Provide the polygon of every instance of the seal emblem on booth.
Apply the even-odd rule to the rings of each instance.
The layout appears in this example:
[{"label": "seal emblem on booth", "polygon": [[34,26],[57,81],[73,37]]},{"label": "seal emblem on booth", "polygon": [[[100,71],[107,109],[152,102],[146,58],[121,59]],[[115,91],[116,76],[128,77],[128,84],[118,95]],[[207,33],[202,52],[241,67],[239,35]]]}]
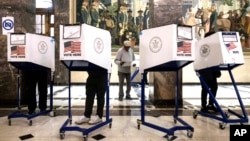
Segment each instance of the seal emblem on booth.
[{"label": "seal emblem on booth", "polygon": [[47,46],[46,42],[42,41],[38,43],[38,50],[41,54],[45,54],[46,53],[48,49],[48,44]]},{"label": "seal emblem on booth", "polygon": [[203,57],[207,57],[209,55],[210,51],[210,46],[206,44],[204,45],[202,45],[200,49],[200,55]]},{"label": "seal emblem on booth", "polygon": [[103,52],[104,48],[104,44],[101,38],[96,38],[94,41],[94,48],[97,54],[98,53],[99,54]]},{"label": "seal emblem on booth", "polygon": [[149,47],[152,52],[156,53],[160,51],[162,47],[162,42],[161,38],[157,37],[153,37],[150,41],[149,43]]}]

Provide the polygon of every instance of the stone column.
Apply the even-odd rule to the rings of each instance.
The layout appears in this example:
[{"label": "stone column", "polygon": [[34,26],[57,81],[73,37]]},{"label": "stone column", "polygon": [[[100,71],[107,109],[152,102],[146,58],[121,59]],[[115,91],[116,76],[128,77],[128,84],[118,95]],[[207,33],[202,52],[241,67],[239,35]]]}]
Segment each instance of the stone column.
[{"label": "stone column", "polygon": [[[154,90],[151,92],[150,97],[151,102],[152,102],[157,106],[173,106],[175,103],[176,86],[176,72],[174,71],[163,71],[159,72],[149,72],[149,79],[150,85],[153,85]],[[167,0],[150,0],[149,3],[150,15],[151,13],[150,21],[149,26],[150,24],[150,28],[155,27],[157,27],[171,24],[175,24],[179,23],[179,19],[182,15],[182,1],[171,0],[165,1]],[[178,80],[179,88],[178,86],[179,92],[178,96],[179,94],[178,101],[179,105],[183,105],[182,94],[182,71],[179,71],[178,75],[179,77],[179,82]],[[166,32],[166,36],[168,35]]]},{"label": "stone column", "polygon": [[59,33],[60,31],[59,26],[65,24],[69,24],[69,9],[70,5],[69,0],[54,0],[54,9],[55,17],[54,15],[55,21],[54,25],[55,29],[54,31],[55,41],[55,58],[56,70],[54,74],[54,81],[55,85],[66,85],[68,82],[68,69],[60,62],[59,53],[59,42],[60,44],[59,37]]},{"label": "stone column", "polygon": [[[1,0],[0,3],[0,19],[2,20],[2,16],[3,17],[9,16],[14,17],[14,32],[19,32],[27,33],[25,32],[34,33],[35,31],[35,1],[37,0]],[[1,67],[0,74],[0,105],[12,105],[16,106],[17,104],[17,83],[17,69],[11,65],[7,62],[7,36],[2,34],[2,29],[0,27],[0,50],[1,48],[0,55],[0,69]],[[22,86],[18,88],[22,88],[25,86]],[[23,80],[21,74],[21,80]],[[1,23],[1,26],[2,27],[2,21]]]}]

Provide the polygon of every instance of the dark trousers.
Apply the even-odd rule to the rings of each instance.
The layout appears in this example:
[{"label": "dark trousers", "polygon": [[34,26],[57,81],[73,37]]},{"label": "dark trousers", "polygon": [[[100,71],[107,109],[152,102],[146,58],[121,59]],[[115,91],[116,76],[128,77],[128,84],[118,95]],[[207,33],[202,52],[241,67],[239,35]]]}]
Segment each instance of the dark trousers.
[{"label": "dark trousers", "polygon": [[[214,97],[216,97],[216,95],[218,87],[217,81],[216,77],[209,80],[206,80],[204,79],[207,85],[211,91]],[[204,85],[205,84],[202,84],[202,89],[201,94],[202,92],[201,96],[201,100],[202,104],[201,102],[202,107],[203,107],[205,108],[207,104],[207,99],[208,89],[207,91]],[[209,97],[209,105],[212,105],[213,103],[212,97],[210,95]]]},{"label": "dark trousers", "polygon": [[37,107],[36,92],[36,85],[38,85],[39,101],[38,106],[39,104],[39,109],[42,111],[46,110],[47,106],[47,102],[48,84],[48,71],[46,70],[28,70],[30,71],[25,71],[25,87],[26,85],[25,91],[26,99],[28,106],[29,113],[33,113]]},{"label": "dark trousers", "polygon": [[119,95],[119,98],[123,98],[124,96],[124,92],[123,88],[124,84],[124,79],[126,79],[126,96],[130,96],[131,84],[130,79],[131,73],[126,73],[118,72],[119,84],[119,93],[118,91]]},{"label": "dark trousers", "polygon": [[91,118],[90,117],[92,113],[93,106],[95,98],[96,95],[97,99],[97,111],[96,115],[98,115],[101,119],[103,116],[103,110],[105,102],[105,98],[106,84],[101,78],[99,81],[100,82],[93,81],[95,82],[87,82],[91,80],[87,80],[86,87],[86,93],[85,110],[84,115],[89,118]]}]

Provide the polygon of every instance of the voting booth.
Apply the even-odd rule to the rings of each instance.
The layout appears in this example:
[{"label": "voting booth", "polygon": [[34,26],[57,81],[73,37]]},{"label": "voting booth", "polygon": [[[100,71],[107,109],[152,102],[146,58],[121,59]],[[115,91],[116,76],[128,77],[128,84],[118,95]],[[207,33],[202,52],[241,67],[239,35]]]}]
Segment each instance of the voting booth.
[{"label": "voting booth", "polygon": [[231,67],[235,67],[244,64],[244,59],[241,45],[240,40],[239,33],[237,32],[218,32],[216,33],[211,35],[205,38],[198,41],[196,45],[195,52],[195,60],[193,64],[195,70],[199,70],[204,69],[215,67],[224,68],[228,66],[228,65]]},{"label": "voting booth", "polygon": [[188,62],[193,61],[195,57],[194,54],[194,47],[195,43],[194,38],[194,28],[190,26],[179,26],[175,24],[170,25],[144,30],[142,32],[140,38],[140,72],[144,72],[142,71],[149,69],[154,69],[158,67],[169,68],[179,68],[184,66]]},{"label": "voting booth", "polygon": [[[183,126],[178,126],[173,128],[167,129],[148,123],[144,121],[144,103],[145,99],[144,90],[145,89],[144,84],[145,72],[154,71],[176,71],[176,84],[178,89],[178,73],[180,69],[193,62],[194,58],[195,58],[194,53],[194,47],[195,43],[194,36],[194,28],[191,26],[186,26],[173,24],[149,29],[141,31],[140,40],[140,73],[143,74],[142,84],[142,95],[141,104],[142,102],[141,120],[138,121],[138,127],[141,123],[162,131],[167,133],[169,136],[173,135],[176,130],[188,130],[188,136],[192,138],[193,128],[178,117],[178,100],[175,100],[176,111],[174,117],[175,122],[178,121],[185,125]],[[178,99],[179,90],[177,89],[175,99]]]},{"label": "voting booth", "polygon": [[[11,33],[7,35],[7,62],[14,66],[19,70],[50,70],[52,75],[55,70],[55,48],[54,39],[50,37],[35,34],[29,33]],[[31,125],[32,123],[32,118],[37,116],[41,114],[45,114],[52,111],[52,104],[53,88],[52,90],[53,79],[52,81],[53,75],[52,77],[51,75],[50,90],[50,110],[40,113],[33,115],[29,115],[21,114],[19,111],[21,110],[20,107],[20,96],[19,87],[18,89],[18,112],[12,113],[14,114],[9,115],[8,120],[9,118],[9,124],[11,124],[10,118],[24,117],[30,120],[29,124]],[[18,88],[19,86],[19,76],[18,78]]]},{"label": "voting booth", "polygon": [[[85,140],[86,140],[89,133],[107,124],[111,124],[112,120],[109,116],[109,73],[111,73],[111,37],[109,31],[98,28],[85,24],[72,24],[68,25],[60,25],[60,60],[69,71],[69,91],[68,118],[60,129],[60,137],[62,140],[65,136],[65,131],[78,131],[83,133]],[[107,70],[106,97],[106,120],[103,122],[97,124],[92,127],[88,128],[82,128],[75,126],[68,126],[66,125],[71,124],[72,120],[71,107],[71,93],[70,89],[71,85],[71,71],[87,71],[90,70]]]},{"label": "voting booth", "polygon": [[[237,123],[235,122],[243,123],[248,122],[248,119],[243,102],[242,102],[241,98],[231,71],[233,69],[236,67],[244,64],[244,59],[241,45],[240,41],[240,37],[238,32],[220,31],[222,32],[217,32],[201,40],[197,41],[195,49],[195,59],[193,63],[194,69],[196,71],[201,83],[205,86],[210,98],[211,96],[218,111],[219,111],[220,115],[216,115],[202,112],[194,110],[194,118],[196,118],[198,114],[212,118],[221,121],[219,125],[221,129],[225,128],[226,123]],[[234,88],[241,108],[241,112],[235,112],[229,108],[227,112],[222,111],[222,110],[216,99],[211,91],[209,87],[200,74],[201,71],[228,71]],[[235,115],[238,119],[229,119],[229,113]]]},{"label": "voting booth", "polygon": [[111,37],[109,32],[105,30],[94,27],[86,24],[81,24],[83,25],[60,25],[60,60],[64,63],[67,68],[74,69],[72,68],[86,67],[92,64],[104,69],[108,70],[108,72],[111,72]]},{"label": "voting booth", "polygon": [[7,49],[7,59],[9,63],[18,68],[21,69],[32,68],[30,69],[39,68],[45,68],[49,69],[54,72],[55,70],[55,50],[54,39],[50,37],[35,34],[27,33],[12,33],[7,35],[7,40],[8,38],[7,44],[8,48]]}]

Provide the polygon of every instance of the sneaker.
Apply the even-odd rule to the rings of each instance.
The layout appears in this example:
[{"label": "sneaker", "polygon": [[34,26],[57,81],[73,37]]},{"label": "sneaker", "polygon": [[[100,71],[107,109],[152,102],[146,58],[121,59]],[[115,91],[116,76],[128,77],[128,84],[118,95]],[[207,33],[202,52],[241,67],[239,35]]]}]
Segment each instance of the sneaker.
[{"label": "sneaker", "polygon": [[132,100],[131,96],[127,95],[129,96],[126,96],[127,101],[128,100]]},{"label": "sneaker", "polygon": [[217,108],[213,105],[207,105],[207,109],[215,112],[218,112]]},{"label": "sneaker", "polygon": [[95,116],[92,118],[91,119],[88,123],[91,124],[96,124],[103,121],[102,120],[97,114],[96,116]]},{"label": "sneaker", "polygon": [[81,117],[76,121],[75,120],[75,124],[79,124],[78,125],[88,122],[90,119],[90,118],[83,116]]}]

